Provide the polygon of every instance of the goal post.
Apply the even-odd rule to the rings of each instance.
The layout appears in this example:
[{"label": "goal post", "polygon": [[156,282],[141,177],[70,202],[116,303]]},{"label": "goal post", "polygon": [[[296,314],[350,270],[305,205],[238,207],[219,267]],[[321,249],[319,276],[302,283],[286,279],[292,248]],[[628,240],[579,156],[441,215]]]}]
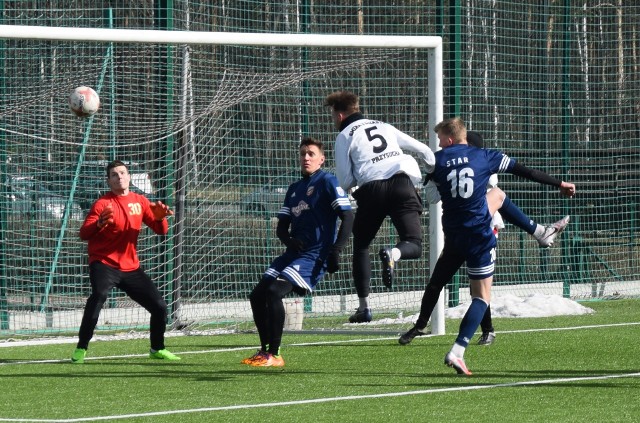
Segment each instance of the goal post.
[{"label": "goal post", "polygon": [[[3,334],[73,332],[78,326],[89,287],[86,269],[86,245],[76,237],[82,214],[104,190],[104,163],[116,157],[129,162],[132,180],[143,193],[149,180],[149,196],[168,202],[177,212],[168,237],[159,237],[143,230],[138,249],[144,268],[160,286],[170,306],[172,326],[196,330],[251,328],[251,311],[246,297],[268,264],[282,250],[275,236],[275,216],[286,186],[297,178],[296,146],[301,136],[312,135],[321,138],[327,146],[327,168],[331,170],[335,132],[323,104],[324,96],[341,88],[360,93],[365,114],[397,125],[402,130],[438,149],[433,127],[443,118],[442,41],[441,37],[202,32],[0,25],[0,49],[5,67],[0,104],[0,150],[4,174],[11,176],[2,189],[0,231],[4,240],[0,316]],[[424,217],[424,230],[429,239],[429,252],[421,260],[401,262],[393,291],[382,288],[374,261],[371,300],[378,317],[397,317],[417,311],[430,270],[442,247],[439,206],[430,206]],[[326,276],[315,293],[303,299],[302,308],[313,329],[340,330],[357,302],[350,271],[350,247],[343,255],[341,272]],[[145,327],[149,316],[121,293],[114,292],[105,306],[97,329],[113,329]],[[90,120],[72,116],[65,101],[73,88],[82,85],[92,86],[101,95],[102,107]],[[442,297],[432,319],[432,333],[444,334],[444,302]],[[371,251],[396,239],[394,228],[386,221]],[[15,194],[20,184],[27,186],[22,205]],[[406,328],[402,321],[394,328]]]}]

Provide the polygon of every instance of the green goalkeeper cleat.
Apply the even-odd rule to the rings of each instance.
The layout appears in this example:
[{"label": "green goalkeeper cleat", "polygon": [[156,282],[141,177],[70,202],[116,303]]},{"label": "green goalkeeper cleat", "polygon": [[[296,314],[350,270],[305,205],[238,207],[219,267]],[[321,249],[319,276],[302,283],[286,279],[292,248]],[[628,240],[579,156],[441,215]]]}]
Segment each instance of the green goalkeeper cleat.
[{"label": "green goalkeeper cleat", "polygon": [[154,352],[153,350],[150,351],[149,356],[150,358],[157,359],[173,361],[181,360],[181,358],[175,355],[166,349],[162,349]]},{"label": "green goalkeeper cleat", "polygon": [[73,353],[71,358],[71,362],[75,364],[82,364],[84,361],[87,351],[86,349],[80,348],[76,348]]}]

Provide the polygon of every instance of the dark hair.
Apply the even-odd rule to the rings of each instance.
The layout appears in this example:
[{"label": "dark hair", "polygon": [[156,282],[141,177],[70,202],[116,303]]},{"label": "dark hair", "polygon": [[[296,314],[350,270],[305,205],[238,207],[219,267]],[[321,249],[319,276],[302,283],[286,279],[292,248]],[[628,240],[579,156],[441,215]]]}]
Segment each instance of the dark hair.
[{"label": "dark hair", "polygon": [[313,145],[317,146],[320,151],[320,152],[324,154],[324,147],[323,142],[315,138],[311,137],[306,137],[302,139],[300,143],[299,148],[301,148],[304,146],[308,146]]},{"label": "dark hair", "polygon": [[348,114],[352,114],[360,111],[359,106],[359,99],[358,95],[348,91],[336,91],[326,97],[324,105],[328,107],[332,107],[335,111],[339,112],[343,112]]},{"label": "dark hair", "polygon": [[474,146],[480,148],[484,148],[484,142],[483,138],[480,133],[479,133],[475,131],[467,131],[467,143],[472,146]]},{"label": "dark hair", "polygon": [[111,177],[110,176],[110,172],[113,168],[123,166],[128,170],[126,164],[119,160],[115,160],[111,162],[106,166],[106,170],[107,178]]}]

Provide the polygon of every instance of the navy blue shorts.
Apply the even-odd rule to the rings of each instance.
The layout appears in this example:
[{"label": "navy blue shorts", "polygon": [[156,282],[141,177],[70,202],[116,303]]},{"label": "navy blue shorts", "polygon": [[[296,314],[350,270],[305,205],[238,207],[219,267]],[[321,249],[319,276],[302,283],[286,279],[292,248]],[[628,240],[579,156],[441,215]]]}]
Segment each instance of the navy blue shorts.
[{"label": "navy blue shorts", "polygon": [[325,271],[325,262],[321,260],[317,254],[310,254],[306,253],[302,255],[286,252],[275,259],[264,273],[263,279],[275,279],[280,276],[284,278],[296,286],[306,291],[311,292],[324,275]]},{"label": "navy blue shorts", "polygon": [[482,233],[463,233],[445,234],[445,244],[449,243],[451,247],[465,259],[468,271],[468,277],[473,280],[478,280],[487,278],[494,275],[496,255],[497,239],[490,227],[488,230]]}]

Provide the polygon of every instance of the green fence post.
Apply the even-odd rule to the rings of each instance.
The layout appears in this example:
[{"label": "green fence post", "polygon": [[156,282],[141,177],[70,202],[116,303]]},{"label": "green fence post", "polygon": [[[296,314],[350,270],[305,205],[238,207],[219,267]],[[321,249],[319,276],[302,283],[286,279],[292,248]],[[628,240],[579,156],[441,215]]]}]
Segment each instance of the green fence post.
[{"label": "green fence post", "polygon": [[[6,132],[0,132],[0,175],[2,179],[0,182],[0,275],[0,330],[5,330],[9,329],[9,319],[7,293],[7,285],[5,243],[7,230],[6,226],[8,222],[8,202],[7,191],[8,187],[5,185],[6,165],[7,160],[6,149]],[[0,69],[5,69],[4,64],[5,43],[2,39],[0,42]],[[0,78],[0,92],[4,92],[5,73]],[[3,10],[4,3],[0,0],[0,12]],[[0,18],[4,15],[0,13]]]}]

